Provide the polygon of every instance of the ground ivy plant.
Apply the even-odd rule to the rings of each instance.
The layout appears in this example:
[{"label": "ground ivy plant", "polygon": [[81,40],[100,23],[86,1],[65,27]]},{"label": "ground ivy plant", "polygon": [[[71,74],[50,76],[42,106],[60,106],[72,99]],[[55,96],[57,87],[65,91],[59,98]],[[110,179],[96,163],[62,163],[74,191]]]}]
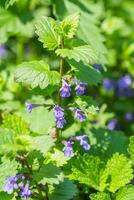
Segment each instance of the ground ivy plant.
[{"label": "ground ivy plant", "polygon": [[[127,149],[128,142],[123,133],[111,132],[102,128],[98,129],[94,128],[90,125],[93,121],[93,116],[98,115],[99,107],[89,92],[101,82],[102,76],[100,72],[94,68],[94,64],[100,63],[101,58],[94,48],[78,37],[77,32],[79,28],[80,17],[80,13],[73,13],[65,18],[62,22],[49,17],[42,17],[35,25],[37,34],[39,41],[43,43],[45,58],[46,49],[57,59],[55,66],[50,63],[44,58],[43,60],[35,60],[21,63],[18,67],[15,73],[15,80],[31,90],[39,97],[25,102],[26,110],[18,113],[10,114],[5,113],[3,122],[1,127],[0,142],[1,152],[2,156],[0,162],[0,200],[7,200],[27,199],[32,200],[69,200],[74,199],[78,200],[82,199],[101,200],[129,200],[134,199],[134,188],[132,184],[133,176],[133,138],[131,138],[128,150]],[[43,119],[43,126],[39,125]]]}]

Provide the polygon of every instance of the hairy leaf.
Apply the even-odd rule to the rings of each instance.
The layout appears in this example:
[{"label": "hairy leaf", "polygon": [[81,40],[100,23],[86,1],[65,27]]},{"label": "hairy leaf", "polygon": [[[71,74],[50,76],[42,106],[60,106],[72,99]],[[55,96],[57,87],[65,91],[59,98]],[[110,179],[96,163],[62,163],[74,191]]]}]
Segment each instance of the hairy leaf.
[{"label": "hairy leaf", "polygon": [[39,37],[39,39],[43,44],[44,48],[48,48],[49,50],[53,50],[58,47],[59,43],[58,39],[58,35],[56,31],[55,30],[56,23],[55,20],[49,17],[41,17],[43,18],[39,20],[36,24],[36,32]]},{"label": "hairy leaf", "polygon": [[72,181],[65,179],[63,183],[59,183],[61,184],[55,186],[52,192],[52,193],[49,194],[49,199],[52,200],[69,200],[73,198],[76,194],[77,190],[75,185],[74,185]]},{"label": "hairy leaf", "polygon": [[90,199],[93,200],[111,200],[110,195],[107,193],[102,192],[98,192],[96,195],[95,193],[90,195]]},{"label": "hairy leaf", "polygon": [[12,114],[6,114],[4,118],[2,127],[6,128],[10,130],[15,131],[13,132],[17,135],[22,134],[27,134],[31,131],[29,131],[27,122],[25,121],[19,116],[15,114],[11,115]]},{"label": "hairy leaf", "polygon": [[61,27],[60,27],[62,31],[62,33],[65,37],[69,38],[73,38],[77,31],[77,30],[79,23],[80,14],[77,12],[73,14],[66,17],[61,23]]},{"label": "hairy leaf", "polygon": [[56,0],[52,0],[54,7],[53,5],[54,10],[54,14],[55,14],[57,18],[63,19],[66,15],[71,14],[75,12],[80,12],[81,14],[80,23],[78,31],[78,37],[83,40],[87,43],[94,47],[97,52],[98,52],[99,56],[100,60],[99,58],[100,63],[106,63],[106,49],[103,43],[104,41],[104,37],[102,36],[98,27],[98,21],[94,16],[91,9],[91,4],[85,0],[69,1],[71,0],[60,0],[60,2]]},{"label": "hairy leaf", "polygon": [[15,73],[15,78],[17,82],[20,82],[25,84],[31,86],[31,88],[41,87],[39,88],[43,89],[45,88],[49,85],[55,85],[59,83],[59,73],[55,71],[50,71],[49,66],[48,64],[42,61],[31,61],[29,62],[25,62],[19,65]]},{"label": "hairy leaf", "polygon": [[87,185],[95,189],[99,189],[99,180],[103,170],[103,163],[99,158],[88,154],[85,154],[82,156],[77,157],[77,160],[74,160],[71,164],[71,169],[72,173],[69,176],[70,179],[79,181],[79,182]]},{"label": "hairy leaf", "polygon": [[97,54],[93,48],[89,45],[83,45],[85,46],[80,46],[74,47],[71,49],[57,49],[56,51],[57,55],[59,55],[64,58],[67,57],[69,59],[73,59],[77,62],[80,62],[81,61],[86,64],[94,64],[98,62],[98,58]]},{"label": "hairy leaf", "polygon": [[35,172],[34,171],[33,178],[33,179],[39,183],[40,183],[47,184],[45,183],[54,184],[59,184],[60,181],[63,181],[63,175],[58,167],[54,166],[53,164],[49,163],[50,164],[42,165],[42,166],[39,171]]},{"label": "hairy leaf", "polygon": [[134,198],[134,186],[132,185],[128,185],[124,187],[119,190],[116,196],[116,200],[133,200]]},{"label": "hairy leaf", "polygon": [[108,161],[105,169],[101,177],[100,182],[100,187],[102,191],[107,188],[109,191],[114,192],[118,190],[120,188],[124,186],[129,183],[133,176],[133,172],[131,164],[131,161],[127,159],[127,157],[122,154],[122,155],[117,154],[119,153],[115,153],[111,159],[109,160]]}]

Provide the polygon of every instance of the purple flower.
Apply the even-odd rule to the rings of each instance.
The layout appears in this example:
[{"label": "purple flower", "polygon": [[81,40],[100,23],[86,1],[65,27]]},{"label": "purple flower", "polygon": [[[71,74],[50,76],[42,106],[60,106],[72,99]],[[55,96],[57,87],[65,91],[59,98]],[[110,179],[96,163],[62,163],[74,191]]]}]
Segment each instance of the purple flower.
[{"label": "purple flower", "polygon": [[63,149],[64,155],[67,157],[72,157],[74,154],[72,144],[75,142],[71,141],[63,141],[63,143],[65,146]]},{"label": "purple flower", "polygon": [[63,80],[62,83],[62,87],[60,89],[60,93],[61,97],[66,98],[66,97],[70,97],[71,93],[71,88],[69,84]]},{"label": "purple flower", "polygon": [[109,130],[114,130],[117,126],[118,122],[117,119],[112,119],[108,124],[107,126]]},{"label": "purple flower", "polygon": [[122,77],[117,81],[117,87],[120,89],[126,89],[130,87],[132,83],[132,79],[131,79],[130,75],[126,75]]},{"label": "purple flower", "polygon": [[35,108],[43,105],[39,104],[33,104],[29,102],[25,102],[25,106],[26,106],[28,112],[31,113],[33,108]]},{"label": "purple flower", "polygon": [[81,95],[85,94],[86,90],[86,87],[87,83],[78,81],[76,81],[76,85],[77,84],[75,88],[76,92],[76,95]]},{"label": "purple flower", "polygon": [[63,127],[66,122],[64,115],[64,109],[57,105],[55,105],[54,108],[54,115],[56,123],[58,128],[63,128]]},{"label": "purple flower", "polygon": [[23,197],[24,197],[25,200],[28,200],[26,199],[32,195],[32,192],[29,188],[29,182],[27,182],[25,186],[25,187],[22,188],[20,192],[20,196]]},{"label": "purple flower", "polygon": [[18,177],[16,176],[10,177],[12,176],[8,176],[6,179],[6,183],[3,189],[3,191],[9,193],[7,194],[12,194],[15,188],[16,190],[18,187],[17,183]]},{"label": "purple flower", "polygon": [[125,115],[125,120],[129,122],[133,121],[134,117],[132,112],[127,112]]},{"label": "purple flower", "polygon": [[103,68],[101,64],[95,64],[93,65],[96,70],[101,71],[103,70]]},{"label": "purple flower", "polygon": [[5,58],[7,55],[7,51],[4,45],[0,45],[0,58]]},{"label": "purple flower", "polygon": [[90,149],[90,145],[88,143],[88,139],[87,135],[83,135],[81,136],[76,136],[76,140],[78,140],[79,141],[81,146],[86,150],[89,150]]},{"label": "purple flower", "polygon": [[114,81],[108,78],[104,78],[106,79],[103,79],[103,86],[106,90],[110,90],[109,91],[114,89]]},{"label": "purple flower", "polygon": [[68,109],[74,112],[74,118],[78,119],[81,123],[82,122],[86,120],[86,118],[85,114],[82,110],[75,108],[70,108]]}]

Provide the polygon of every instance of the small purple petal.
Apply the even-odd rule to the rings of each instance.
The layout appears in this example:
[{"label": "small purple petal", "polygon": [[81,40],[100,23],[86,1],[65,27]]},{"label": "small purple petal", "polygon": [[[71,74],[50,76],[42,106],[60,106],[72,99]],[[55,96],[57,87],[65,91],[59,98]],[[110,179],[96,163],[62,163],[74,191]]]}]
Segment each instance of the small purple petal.
[{"label": "small purple petal", "polygon": [[78,81],[75,81],[77,85],[76,85],[75,89],[76,91],[76,95],[84,95],[86,93],[86,89],[87,83]]},{"label": "small purple petal", "polygon": [[22,188],[20,192],[20,196],[23,197],[25,198],[23,199],[26,199],[32,195],[32,192],[29,188],[29,182],[27,182],[25,186],[25,187]]},{"label": "small purple petal", "polygon": [[60,89],[60,93],[61,97],[66,98],[71,96],[71,87],[68,83],[63,80],[62,83],[62,87]]},{"label": "small purple petal", "polygon": [[76,140],[80,141],[80,144],[85,150],[89,150],[90,149],[90,145],[88,143],[88,139],[87,135],[84,135],[80,136],[76,136]]},{"label": "small purple petal", "polygon": [[57,126],[57,128],[63,128],[65,123],[66,123],[66,121],[64,115],[64,109],[57,105],[55,105],[54,108],[54,115]]},{"label": "small purple petal", "polygon": [[117,119],[113,119],[108,123],[107,128],[110,130],[114,130],[117,126],[118,123]]},{"label": "small purple petal", "polygon": [[130,87],[132,83],[132,79],[131,79],[130,75],[126,75],[122,77],[117,81],[117,87],[120,89],[126,89]]},{"label": "small purple petal", "polygon": [[65,146],[63,149],[64,155],[67,157],[72,157],[74,154],[72,144],[74,143],[71,141],[63,141],[63,143]]},{"label": "small purple petal", "polygon": [[31,113],[33,108],[39,107],[43,105],[39,104],[33,104],[29,102],[25,102],[25,106],[26,106],[28,112]]}]

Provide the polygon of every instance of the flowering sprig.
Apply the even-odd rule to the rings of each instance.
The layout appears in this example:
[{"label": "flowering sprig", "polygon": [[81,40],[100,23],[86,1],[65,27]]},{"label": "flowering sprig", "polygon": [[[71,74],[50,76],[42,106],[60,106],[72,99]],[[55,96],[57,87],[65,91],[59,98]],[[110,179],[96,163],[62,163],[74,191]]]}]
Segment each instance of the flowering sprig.
[{"label": "flowering sprig", "polygon": [[64,109],[57,105],[55,105],[54,108],[54,115],[57,127],[58,128],[63,128],[63,127],[66,122],[64,114]]},{"label": "flowering sprig", "polygon": [[22,174],[18,174],[14,176],[10,176],[6,178],[6,183],[4,187],[3,186],[3,191],[9,194],[12,194],[14,191],[18,190],[18,192],[19,196],[24,198],[24,200],[27,200],[28,197],[31,197],[32,193],[32,192],[29,187],[30,187],[30,182],[26,180],[26,177]]},{"label": "flowering sprig", "polygon": [[79,135],[81,136],[76,136],[72,137],[67,141],[65,141],[65,140],[61,142],[65,145],[63,149],[64,155],[67,157],[73,157],[74,155],[73,145],[75,141],[78,141],[83,148],[83,149],[87,151],[90,150],[90,146],[91,147],[88,141],[88,136],[86,135]]},{"label": "flowering sprig", "polygon": [[79,109],[70,107],[69,110],[73,111],[74,113],[74,118],[81,122],[85,121],[86,119],[86,117],[83,111]]},{"label": "flowering sprig", "polygon": [[60,93],[61,97],[66,98],[71,96],[71,85],[69,84],[64,80],[62,80],[62,87],[60,89]]}]

